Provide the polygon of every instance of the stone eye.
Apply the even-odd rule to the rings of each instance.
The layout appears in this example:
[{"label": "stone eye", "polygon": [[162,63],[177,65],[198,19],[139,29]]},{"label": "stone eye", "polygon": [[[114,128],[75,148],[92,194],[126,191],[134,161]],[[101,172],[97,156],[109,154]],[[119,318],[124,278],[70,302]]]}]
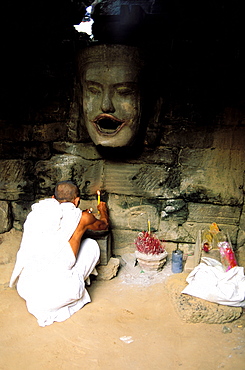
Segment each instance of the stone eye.
[{"label": "stone eye", "polygon": [[93,85],[88,85],[87,88],[89,92],[95,95],[101,94],[100,93],[101,91],[100,90],[97,86]]},{"label": "stone eye", "polygon": [[126,87],[118,87],[116,90],[119,95],[131,95],[135,92],[134,91],[132,88]]}]

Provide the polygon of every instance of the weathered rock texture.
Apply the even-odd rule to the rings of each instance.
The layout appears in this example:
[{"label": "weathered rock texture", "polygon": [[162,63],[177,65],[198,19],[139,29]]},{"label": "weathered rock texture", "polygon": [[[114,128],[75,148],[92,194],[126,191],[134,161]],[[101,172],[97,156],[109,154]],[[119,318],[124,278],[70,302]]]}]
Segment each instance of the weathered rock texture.
[{"label": "weathered rock texture", "polygon": [[8,287],[11,275],[13,271],[14,266],[16,259],[16,255],[19,248],[22,236],[22,232],[12,229],[11,231],[4,233],[0,236],[0,290]]},{"label": "weathered rock texture", "polygon": [[[244,176],[245,165],[244,48],[239,27],[239,10],[230,5],[229,9],[216,2],[212,9],[207,5],[206,12],[201,12],[194,5],[191,9],[180,6],[167,8],[162,1],[119,2],[103,1],[96,5],[94,15],[94,33],[98,42],[133,44],[143,48],[147,57],[145,105],[148,109],[143,118],[146,124],[143,145],[129,152],[102,151],[94,146],[79,119],[78,88],[75,76],[74,51],[79,36],[72,25],[80,22],[78,15],[83,16],[85,9],[78,11],[79,2],[67,0],[66,4],[47,8],[39,2],[32,4],[35,22],[29,23],[29,17],[19,17],[18,5],[16,9],[5,8],[7,15],[11,14],[13,29],[6,25],[9,33],[1,32],[6,35],[2,45],[5,65],[1,83],[2,93],[0,119],[0,233],[4,233],[14,227],[20,230],[33,202],[41,198],[52,195],[55,184],[58,180],[70,179],[77,182],[82,195],[81,208],[96,207],[96,189],[102,189],[101,199],[108,201],[112,233],[112,253],[117,255],[134,250],[134,240],[138,232],[147,228],[147,219],[151,220],[151,229],[161,239],[165,240],[168,253],[175,249],[177,244],[188,254],[192,254],[198,230],[215,222],[230,235],[233,246],[239,256],[244,256],[245,239]],[[88,36],[84,35],[80,38],[81,45],[89,44]],[[15,41],[16,33],[21,41],[21,50]],[[16,65],[16,55],[22,56]],[[62,16],[55,16],[58,10]],[[239,257],[242,265],[245,259]],[[84,1],[85,6],[92,1]]]},{"label": "weathered rock texture", "polygon": [[184,321],[189,322],[195,323],[202,322],[210,324],[220,324],[232,321],[239,318],[242,314],[242,307],[235,307],[227,306],[209,302],[205,300],[198,298],[185,294],[181,294],[181,292],[187,284],[185,280],[188,275],[187,273],[182,273],[180,274],[176,274],[169,277],[166,283],[170,298],[174,305],[176,310],[180,316]]},{"label": "weathered rock texture", "polygon": [[117,258],[113,258],[112,256],[108,262],[107,266],[99,265],[97,268],[98,273],[97,280],[109,280],[116,276],[117,275],[120,264],[120,260]]}]

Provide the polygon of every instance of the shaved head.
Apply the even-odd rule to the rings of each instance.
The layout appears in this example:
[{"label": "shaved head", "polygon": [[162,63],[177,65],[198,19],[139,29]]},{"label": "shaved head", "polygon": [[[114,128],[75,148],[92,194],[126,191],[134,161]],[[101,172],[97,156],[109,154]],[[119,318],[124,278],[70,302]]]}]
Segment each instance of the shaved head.
[{"label": "shaved head", "polygon": [[57,183],[55,189],[55,193],[54,195],[56,200],[60,202],[60,203],[67,202],[73,202],[75,198],[79,197],[80,195],[80,193],[78,187],[71,181],[62,181]]}]

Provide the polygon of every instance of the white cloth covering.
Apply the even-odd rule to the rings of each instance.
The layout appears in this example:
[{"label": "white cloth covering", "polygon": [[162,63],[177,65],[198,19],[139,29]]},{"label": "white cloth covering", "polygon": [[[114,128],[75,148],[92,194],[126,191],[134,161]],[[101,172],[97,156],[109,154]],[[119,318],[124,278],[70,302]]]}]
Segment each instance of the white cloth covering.
[{"label": "white cloth covering", "polygon": [[204,257],[199,265],[195,267],[193,271],[188,275],[186,280],[189,284],[184,289],[181,293],[188,294],[212,302],[224,305],[245,307],[245,283],[244,268],[242,267],[236,266],[227,271],[225,271],[221,263],[212,258]]},{"label": "white cloth covering", "polygon": [[45,199],[32,206],[32,210],[28,216],[24,226],[24,231],[22,241],[18,252],[15,266],[10,281],[10,288],[14,285],[18,278],[17,289],[20,296],[25,299],[28,311],[36,317],[40,326],[44,326],[49,325],[56,321],[60,322],[65,320],[80,309],[86,304],[92,301],[85,287],[85,281],[93,270],[99,259],[100,252],[99,247],[96,241],[91,239],[85,239],[82,243],[76,259],[70,245],[69,240],[76,228],[82,216],[82,212],[71,203],[60,203],[53,199]]}]

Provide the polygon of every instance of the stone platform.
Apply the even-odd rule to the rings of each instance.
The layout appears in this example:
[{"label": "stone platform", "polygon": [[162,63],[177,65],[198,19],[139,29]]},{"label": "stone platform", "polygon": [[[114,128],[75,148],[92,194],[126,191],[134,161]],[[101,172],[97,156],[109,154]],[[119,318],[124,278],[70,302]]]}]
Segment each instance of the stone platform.
[{"label": "stone platform", "polygon": [[220,324],[230,322],[237,319],[242,315],[243,311],[242,307],[235,307],[217,304],[198,298],[185,294],[180,293],[185,287],[187,285],[186,278],[189,274],[184,272],[185,273],[175,274],[169,277],[166,282],[166,286],[170,297],[176,310],[180,316],[183,321],[187,322],[196,323],[201,322],[211,324]]}]

